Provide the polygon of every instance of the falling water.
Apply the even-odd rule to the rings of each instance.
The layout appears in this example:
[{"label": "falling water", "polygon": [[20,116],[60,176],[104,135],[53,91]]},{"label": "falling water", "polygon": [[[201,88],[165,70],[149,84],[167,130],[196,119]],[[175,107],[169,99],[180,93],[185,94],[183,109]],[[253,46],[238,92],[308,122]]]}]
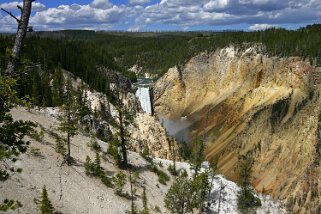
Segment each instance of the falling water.
[{"label": "falling water", "polygon": [[[173,137],[178,141],[183,142],[188,142],[189,140],[190,131],[189,128],[192,123],[185,117],[174,119],[168,119],[164,117],[160,116],[158,116],[159,120],[164,128],[165,128],[168,134]],[[143,110],[147,113],[152,114],[153,111],[152,106],[151,94],[150,89],[153,85],[153,80],[144,78],[140,79],[138,79],[138,81],[135,85],[137,86],[137,90],[135,94],[138,98],[141,106]]]},{"label": "falling water", "polygon": [[143,79],[138,79],[138,82],[136,83],[137,89],[136,94],[135,94],[138,98],[142,108],[146,113],[152,114],[153,111],[152,106],[150,90],[150,86],[151,88],[153,84],[153,80],[152,79],[142,78]]},{"label": "falling water", "polygon": [[136,90],[136,95],[139,99],[142,109],[147,113],[152,114],[152,109],[150,95],[150,91],[148,87],[138,87],[137,92]]}]

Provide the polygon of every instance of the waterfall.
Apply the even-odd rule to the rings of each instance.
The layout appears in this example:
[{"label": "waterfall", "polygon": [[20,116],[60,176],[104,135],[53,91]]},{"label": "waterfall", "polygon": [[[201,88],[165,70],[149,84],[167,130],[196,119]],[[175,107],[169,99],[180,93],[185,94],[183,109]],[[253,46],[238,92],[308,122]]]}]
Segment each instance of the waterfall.
[{"label": "waterfall", "polygon": [[137,91],[136,92],[136,96],[138,97],[141,104],[143,110],[147,113],[152,114],[152,109],[151,102],[150,91],[148,87],[138,87]]}]

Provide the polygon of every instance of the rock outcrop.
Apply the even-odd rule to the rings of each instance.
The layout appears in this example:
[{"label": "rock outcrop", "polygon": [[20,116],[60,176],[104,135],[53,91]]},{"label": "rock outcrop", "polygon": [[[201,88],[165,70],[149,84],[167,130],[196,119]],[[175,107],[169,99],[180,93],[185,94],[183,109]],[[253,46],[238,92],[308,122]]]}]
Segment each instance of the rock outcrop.
[{"label": "rock outcrop", "polygon": [[321,169],[320,165],[321,153],[320,129],[321,123],[321,109],[320,86],[321,69],[311,66],[298,57],[282,58],[264,55],[264,46],[258,45],[245,47],[229,47],[210,53],[203,53],[193,58],[181,69],[175,68],[170,69],[163,77],[156,82],[154,89],[154,104],[156,114],[171,118],[186,117],[193,124],[189,127],[191,139],[202,137],[207,143],[206,156],[208,160],[219,158],[219,167],[221,172],[232,179],[237,180],[238,176],[238,156],[247,154],[251,155],[255,160],[253,171],[253,185],[257,190],[270,194],[275,198],[285,200],[290,209],[297,213],[321,213]]},{"label": "rock outcrop", "polygon": [[177,154],[178,149],[176,141],[168,136],[165,129],[155,117],[149,114],[145,113],[137,113],[135,120],[135,125],[130,131],[132,140],[131,145],[131,150],[133,151],[140,152],[144,150],[144,146],[148,146],[150,157],[156,157],[166,159],[173,160],[174,156],[173,154],[175,151],[175,157],[177,161],[179,158]]}]

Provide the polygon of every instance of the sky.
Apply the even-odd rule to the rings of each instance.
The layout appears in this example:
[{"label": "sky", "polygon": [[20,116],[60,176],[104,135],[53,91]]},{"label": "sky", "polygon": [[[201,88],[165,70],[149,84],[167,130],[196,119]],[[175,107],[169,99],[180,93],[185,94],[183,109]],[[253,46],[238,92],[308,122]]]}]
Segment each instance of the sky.
[{"label": "sky", "polygon": [[[70,29],[109,30],[132,31],[190,31],[207,30],[211,31],[232,30],[242,30],[249,31],[262,30],[273,27],[291,29],[295,29],[310,24],[321,23],[321,0],[36,0],[33,4],[33,10],[30,20],[30,24],[36,31]],[[17,25],[16,21],[1,10],[0,15],[0,32],[13,32],[17,30]],[[16,1],[0,0],[0,7],[12,12],[18,16],[19,12],[16,7],[17,4],[22,4],[21,1]]]}]

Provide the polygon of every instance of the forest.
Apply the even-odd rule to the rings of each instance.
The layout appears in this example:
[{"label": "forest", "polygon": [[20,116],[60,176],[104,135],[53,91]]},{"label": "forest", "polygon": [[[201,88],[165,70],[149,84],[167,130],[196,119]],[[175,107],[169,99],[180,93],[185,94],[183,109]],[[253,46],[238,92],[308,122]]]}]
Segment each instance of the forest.
[{"label": "forest", "polygon": [[[263,43],[266,48],[266,54],[280,57],[299,56],[321,67],[321,38],[321,24],[314,24],[294,31],[274,28],[263,31],[247,32],[243,31],[223,32],[166,32],[162,33],[144,32],[139,33],[129,32],[110,32],[79,30],[70,30],[47,32],[36,32],[28,33],[22,56],[23,62],[38,65],[29,73],[20,77],[17,90],[21,97],[27,95],[34,97],[34,92],[40,93],[39,97],[52,97],[47,95],[53,93],[50,84],[54,77],[59,78],[59,70],[66,70],[85,81],[91,87],[100,92],[110,94],[109,81],[107,76],[98,66],[106,67],[123,75],[133,82],[136,82],[136,74],[127,70],[136,64],[145,72],[152,74],[157,78],[161,76],[171,67],[183,64],[192,57],[204,51],[212,51],[232,44],[240,46],[246,43]],[[0,39],[0,70],[5,69],[13,42],[14,36],[9,34],[1,34]],[[37,103],[46,106],[56,106],[51,100],[38,100]],[[49,72],[39,72],[40,70]]]}]

